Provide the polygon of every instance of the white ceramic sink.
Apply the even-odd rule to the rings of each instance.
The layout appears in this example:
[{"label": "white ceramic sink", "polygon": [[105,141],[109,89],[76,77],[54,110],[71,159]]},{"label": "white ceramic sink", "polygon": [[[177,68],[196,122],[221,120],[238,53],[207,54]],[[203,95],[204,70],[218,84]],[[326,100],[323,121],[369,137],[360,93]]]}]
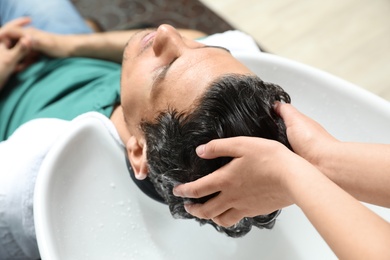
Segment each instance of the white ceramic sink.
[{"label": "white ceramic sink", "polygon": [[[337,259],[298,208],[294,206],[284,209],[279,217],[273,230],[261,230],[254,228],[246,237],[238,239],[230,238],[217,232],[210,226],[201,226],[193,220],[176,220],[172,218],[166,206],[147,197],[132,181],[126,169],[123,151],[100,124],[95,119],[88,119],[73,129],[68,135],[58,142],[47,157],[37,180],[34,211],[37,236],[42,259],[46,260],[67,259],[113,259],[117,260],[124,259],[256,259]],[[291,96],[295,106],[319,122],[340,140],[390,143],[390,104],[360,88],[316,69],[269,54],[238,57],[264,80],[280,84]],[[368,205],[385,218],[390,221],[389,210]]]}]

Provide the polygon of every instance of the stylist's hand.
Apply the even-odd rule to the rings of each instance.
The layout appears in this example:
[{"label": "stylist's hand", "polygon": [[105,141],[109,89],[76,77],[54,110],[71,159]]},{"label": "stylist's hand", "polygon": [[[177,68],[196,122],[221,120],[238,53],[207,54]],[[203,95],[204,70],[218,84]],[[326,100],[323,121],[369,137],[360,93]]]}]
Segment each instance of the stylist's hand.
[{"label": "stylist's hand", "polygon": [[20,29],[31,21],[27,18],[20,18],[12,21],[3,26],[0,30],[0,91],[12,73],[20,69],[19,67],[20,63],[26,56],[30,52],[31,40],[27,37],[23,37],[23,35],[15,34],[13,30]]},{"label": "stylist's hand", "polygon": [[224,139],[214,140],[196,149],[197,153],[201,158],[208,159],[225,156],[234,158],[231,162],[212,173],[193,182],[176,186],[173,191],[176,196],[184,197],[197,198],[212,194],[216,192],[220,192],[217,196],[202,204],[196,204],[186,205],[186,210],[191,214],[200,218],[211,219],[216,223],[223,226],[230,226],[236,223],[244,217],[250,217],[269,213],[292,204],[285,187],[285,182],[293,170],[299,170],[299,164],[304,160],[281,144],[275,141],[252,137],[236,137]]},{"label": "stylist's hand", "polygon": [[277,103],[275,108],[277,113],[283,118],[286,126],[287,137],[295,153],[296,153],[304,158],[314,165],[321,169],[322,159],[327,158],[326,154],[333,154],[334,149],[337,149],[337,145],[341,143],[328,133],[323,127],[313,120],[300,112],[290,104],[281,103]]}]

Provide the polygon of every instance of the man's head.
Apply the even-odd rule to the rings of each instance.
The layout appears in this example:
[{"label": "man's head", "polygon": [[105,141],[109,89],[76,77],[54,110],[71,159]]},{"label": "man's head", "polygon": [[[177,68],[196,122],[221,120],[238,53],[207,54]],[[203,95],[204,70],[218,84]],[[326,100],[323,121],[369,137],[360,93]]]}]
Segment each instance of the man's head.
[{"label": "man's head", "polygon": [[[289,147],[283,121],[274,111],[273,106],[276,101],[290,102],[289,96],[277,85],[266,83],[255,76],[250,76],[231,74],[216,80],[201,98],[197,102],[197,106],[190,114],[184,114],[177,111],[168,109],[161,113],[156,120],[141,123],[146,139],[149,176],[156,189],[169,205],[172,215],[178,218],[195,218],[184,211],[185,202],[203,203],[211,197],[206,197],[199,199],[186,199],[175,197],[172,192],[173,187],[178,184],[192,181],[211,173],[229,162],[232,158],[219,158],[211,160],[205,160],[198,157],[195,151],[197,146],[218,138],[224,138],[236,136],[253,136],[276,140]],[[278,212],[273,212],[272,214],[250,218],[245,218],[236,225],[229,228],[218,226],[209,220],[197,220],[203,223],[212,224],[218,230],[234,237],[242,236],[249,232],[253,225],[262,228],[271,228],[274,224]]]},{"label": "man's head", "polygon": [[144,137],[140,127],[141,122],[145,120],[153,120],[161,111],[165,111],[169,107],[181,112],[190,112],[195,106],[195,100],[202,96],[213,81],[223,75],[231,73],[244,74],[251,74],[253,73],[238,61],[225,49],[209,46],[184,38],[172,27],[168,25],[162,25],[156,30],[148,30],[140,32],[132,37],[125,48],[121,82],[121,102],[129,132],[133,136],[127,144],[130,160],[137,178],[145,178],[147,173],[144,149],[145,147]]}]

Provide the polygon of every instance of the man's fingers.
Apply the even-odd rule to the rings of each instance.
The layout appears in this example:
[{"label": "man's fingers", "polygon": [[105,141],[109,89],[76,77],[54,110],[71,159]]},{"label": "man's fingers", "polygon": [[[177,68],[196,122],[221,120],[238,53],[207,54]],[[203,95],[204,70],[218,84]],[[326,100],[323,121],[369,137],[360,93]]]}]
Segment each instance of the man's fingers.
[{"label": "man's fingers", "polygon": [[0,31],[0,42],[1,42],[7,45],[8,48],[12,48],[14,44],[26,35],[23,29],[15,27],[15,28],[10,29],[2,31]]},{"label": "man's fingers", "polygon": [[30,22],[31,24],[31,18],[29,17],[19,17],[21,18],[17,18],[11,21],[4,25],[5,29],[7,27],[20,26],[24,26],[29,24]]},{"label": "man's fingers", "polygon": [[23,58],[25,57],[29,50],[29,42],[27,39],[21,38],[16,44],[10,51],[11,51],[11,54],[14,60],[19,61]]},{"label": "man's fingers", "polygon": [[[28,17],[22,17],[13,20],[7,23],[0,28],[0,39],[3,43],[6,39],[18,39],[22,37],[23,35],[23,28],[20,27],[22,27],[29,24],[32,20]],[[8,45],[9,48],[12,47],[9,43]]]},{"label": "man's fingers", "polygon": [[8,38],[3,38],[2,39],[0,34],[0,43],[2,47],[6,47],[8,49],[12,47],[12,41]]}]

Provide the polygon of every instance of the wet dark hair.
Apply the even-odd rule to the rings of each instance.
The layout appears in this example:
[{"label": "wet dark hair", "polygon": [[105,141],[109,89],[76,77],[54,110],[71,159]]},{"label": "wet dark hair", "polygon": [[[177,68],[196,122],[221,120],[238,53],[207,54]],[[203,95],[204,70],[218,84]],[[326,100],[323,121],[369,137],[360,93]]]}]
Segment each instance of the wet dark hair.
[{"label": "wet dark hair", "polygon": [[199,219],[187,213],[184,208],[184,203],[203,203],[217,194],[197,199],[180,198],[173,195],[172,190],[175,185],[193,181],[206,175],[226,164],[233,159],[225,157],[208,160],[200,159],[196,154],[195,149],[198,145],[206,143],[214,139],[238,136],[252,136],[276,140],[284,144],[291,149],[287,139],[285,126],[283,120],[275,113],[273,106],[276,101],[290,102],[290,97],[282,88],[277,85],[265,82],[256,76],[229,74],[212,83],[210,87],[202,97],[198,99],[196,108],[190,113],[184,114],[171,109],[161,112],[153,122],[142,122],[141,127],[144,132],[147,146],[147,157],[149,172],[149,177],[158,192],[169,206],[172,215],[176,218],[194,218],[202,224],[208,223],[214,226],[218,231],[223,232],[232,237],[241,237],[250,231],[252,226],[269,229],[274,226],[276,218],[280,211],[276,211],[271,214],[245,218],[235,225],[227,228],[220,226],[209,220]]}]

